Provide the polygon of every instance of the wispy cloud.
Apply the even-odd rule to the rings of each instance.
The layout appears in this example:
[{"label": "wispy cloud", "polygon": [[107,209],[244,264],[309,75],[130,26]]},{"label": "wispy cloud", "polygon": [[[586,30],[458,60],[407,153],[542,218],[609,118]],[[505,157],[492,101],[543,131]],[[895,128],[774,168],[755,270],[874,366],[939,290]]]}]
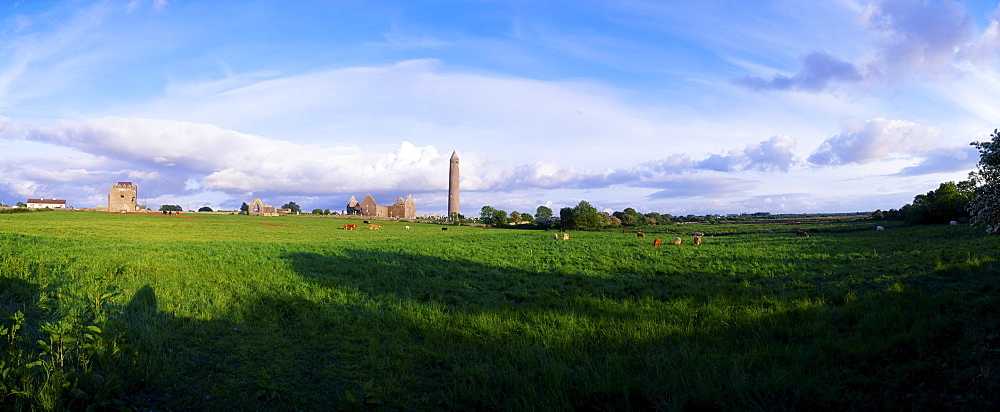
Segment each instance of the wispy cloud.
[{"label": "wispy cloud", "polygon": [[141,7],[146,3],[151,3],[154,10],[158,12],[164,11],[169,4],[169,0],[130,0],[126,7],[126,11],[131,13]]},{"label": "wispy cloud", "polygon": [[969,147],[964,148],[942,149],[930,151],[923,154],[923,159],[916,165],[903,168],[898,174],[900,176],[918,176],[936,173],[953,172],[962,172],[974,170],[979,159],[979,154],[976,149]]},{"label": "wispy cloud", "polygon": [[[19,24],[22,29],[17,35],[0,44],[0,55],[9,57],[0,59],[0,108],[10,108],[25,99],[43,95],[72,81],[77,76],[74,72],[92,58],[88,42],[93,39],[91,33],[97,29],[105,19],[108,8],[101,4],[76,10],[67,22],[58,25],[56,29],[44,31],[35,25]],[[23,30],[28,27],[36,30]]]},{"label": "wispy cloud", "polygon": [[792,76],[778,74],[769,79],[747,76],[733,81],[738,85],[747,87],[756,90],[801,90],[816,92],[825,90],[833,83],[856,83],[863,79],[862,73],[853,64],[842,61],[835,57],[823,52],[812,52],[803,59],[803,67],[800,72]]},{"label": "wispy cloud", "polygon": [[969,43],[973,33],[972,21],[959,4],[952,1],[902,0],[883,0],[869,4],[858,18],[859,25],[872,39],[872,53],[867,56],[858,56],[854,63],[821,51],[810,52],[804,57],[800,71],[794,75],[776,74],[769,78],[749,75],[734,80],[735,84],[755,90],[798,90],[810,92],[823,92],[835,86],[862,83],[897,83],[900,79],[916,75],[922,78],[945,76],[949,74],[954,63],[964,57],[980,59],[994,53],[989,48],[996,44],[997,29],[991,27],[973,45]]},{"label": "wispy cloud", "polygon": [[665,179],[660,182],[665,188],[650,194],[648,198],[682,198],[701,197],[706,198],[719,197],[742,196],[756,188],[756,181],[730,176],[700,175],[685,175]]}]

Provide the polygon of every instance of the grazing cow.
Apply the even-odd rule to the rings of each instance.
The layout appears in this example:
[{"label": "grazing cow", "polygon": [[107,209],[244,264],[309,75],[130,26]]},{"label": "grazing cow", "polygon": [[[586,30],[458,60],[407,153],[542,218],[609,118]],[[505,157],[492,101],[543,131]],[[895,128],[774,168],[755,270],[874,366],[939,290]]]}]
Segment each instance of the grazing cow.
[{"label": "grazing cow", "polygon": [[694,243],[695,245],[699,245],[702,243],[702,239],[701,236],[694,236]]},{"label": "grazing cow", "polygon": [[350,230],[357,229],[358,227],[357,225],[349,224],[348,224],[343,225],[343,226],[345,230]]},{"label": "grazing cow", "polygon": [[692,235],[697,236],[704,236],[706,235],[702,232],[696,232]]},{"label": "grazing cow", "polygon": [[880,231],[884,231],[885,229],[884,227],[879,225],[880,226],[876,226],[875,230]]},{"label": "grazing cow", "polygon": [[808,238],[809,236],[810,235],[806,232],[801,230],[796,230],[795,233],[797,237],[804,237]]},{"label": "grazing cow", "polygon": [[407,225],[406,227],[405,225],[405,229],[409,230],[410,228],[411,227]]},{"label": "grazing cow", "polygon": [[627,233],[627,231],[628,230],[624,229],[622,231],[623,235],[625,233]]},{"label": "grazing cow", "polygon": [[645,234],[642,232],[637,232],[637,237],[645,237]]},{"label": "grazing cow", "polygon": [[442,227],[442,231],[445,231],[449,229],[446,227]]},{"label": "grazing cow", "polygon": [[653,247],[662,245],[661,244],[661,240],[660,238],[656,238],[653,243]]},{"label": "grazing cow", "polygon": [[552,236],[552,237],[554,240],[558,240],[559,239],[559,235],[555,233]]},{"label": "grazing cow", "polygon": [[764,231],[764,233],[769,234],[773,233],[773,230],[769,229],[768,229]]},{"label": "grazing cow", "polygon": [[682,243],[682,239],[679,237],[675,237],[673,244],[676,245],[680,245]]},{"label": "grazing cow", "polygon": [[957,226],[958,224],[958,222],[954,220],[950,221],[950,226]]},{"label": "grazing cow", "polygon": [[370,225],[369,228],[371,230],[376,230],[380,229],[380,225]]},{"label": "grazing cow", "polygon": [[364,220],[363,223],[366,224],[370,224],[370,221],[366,220]]},{"label": "grazing cow", "polygon": [[567,233],[563,233],[563,240],[568,240],[570,239],[570,235]]}]

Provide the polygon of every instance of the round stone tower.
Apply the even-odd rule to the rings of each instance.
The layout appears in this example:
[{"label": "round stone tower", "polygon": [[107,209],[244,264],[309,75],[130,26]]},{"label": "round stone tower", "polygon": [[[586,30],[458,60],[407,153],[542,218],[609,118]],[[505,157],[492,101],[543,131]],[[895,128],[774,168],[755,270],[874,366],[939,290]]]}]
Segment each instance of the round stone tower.
[{"label": "round stone tower", "polygon": [[459,159],[456,152],[453,151],[453,153],[450,159],[449,182],[448,205],[448,215],[449,219],[457,219],[459,212],[460,214],[459,197]]}]

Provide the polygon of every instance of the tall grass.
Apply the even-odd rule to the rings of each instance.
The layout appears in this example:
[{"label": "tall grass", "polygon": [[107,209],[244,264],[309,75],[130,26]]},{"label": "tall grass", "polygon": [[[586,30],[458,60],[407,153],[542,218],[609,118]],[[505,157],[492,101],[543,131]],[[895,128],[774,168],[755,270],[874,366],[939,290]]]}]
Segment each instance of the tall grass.
[{"label": "tall grass", "polygon": [[[672,409],[695,408],[751,409],[992,408],[1000,402],[996,372],[1000,357],[997,240],[965,227],[905,227],[884,231],[842,231],[832,222],[809,238],[761,232],[707,238],[705,244],[652,247],[652,237],[606,232],[572,232],[570,241],[556,241],[546,232],[429,225],[382,222],[382,230],[343,230],[346,219],[188,215],[195,218],[62,212],[0,216],[0,325],[5,326],[0,353],[0,406],[45,409],[100,407],[153,408],[313,409],[382,407],[425,409]],[[686,233],[691,228],[663,227],[660,236]],[[744,230],[715,225],[720,232]]]}]

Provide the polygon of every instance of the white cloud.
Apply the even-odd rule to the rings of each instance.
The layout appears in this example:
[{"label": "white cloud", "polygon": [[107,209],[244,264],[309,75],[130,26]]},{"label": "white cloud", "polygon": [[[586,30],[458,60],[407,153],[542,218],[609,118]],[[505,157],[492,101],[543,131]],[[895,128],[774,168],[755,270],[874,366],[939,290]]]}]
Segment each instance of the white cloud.
[{"label": "white cloud", "polygon": [[919,154],[938,147],[936,140],[940,132],[935,128],[923,126],[913,122],[900,120],[891,120],[876,118],[859,125],[852,126],[843,132],[824,141],[821,145],[808,159],[812,163],[820,165],[838,165],[854,163],[863,164],[888,158],[891,154],[902,155]]},{"label": "white cloud", "polygon": [[432,147],[418,147],[404,141],[395,153],[366,153],[356,147],[325,145],[303,145],[236,132],[209,125],[164,120],[115,118],[109,117],[79,124],[69,123],[34,130],[29,134],[32,140],[71,147],[96,155],[106,155],[130,162],[136,169],[166,167],[158,172],[139,171],[141,176],[152,177],[196,173],[204,176],[204,183],[207,188],[232,193],[263,191],[278,193],[323,194],[383,190],[397,187],[411,191],[436,190],[446,186],[447,157],[441,155]]},{"label": "white cloud", "polygon": [[794,156],[793,151],[796,142],[793,138],[786,136],[773,136],[769,140],[755,143],[750,143],[741,151],[730,151],[728,155],[714,154],[698,163],[696,167],[709,170],[727,172],[751,170],[772,171],[778,171],[787,172],[792,165]]}]

